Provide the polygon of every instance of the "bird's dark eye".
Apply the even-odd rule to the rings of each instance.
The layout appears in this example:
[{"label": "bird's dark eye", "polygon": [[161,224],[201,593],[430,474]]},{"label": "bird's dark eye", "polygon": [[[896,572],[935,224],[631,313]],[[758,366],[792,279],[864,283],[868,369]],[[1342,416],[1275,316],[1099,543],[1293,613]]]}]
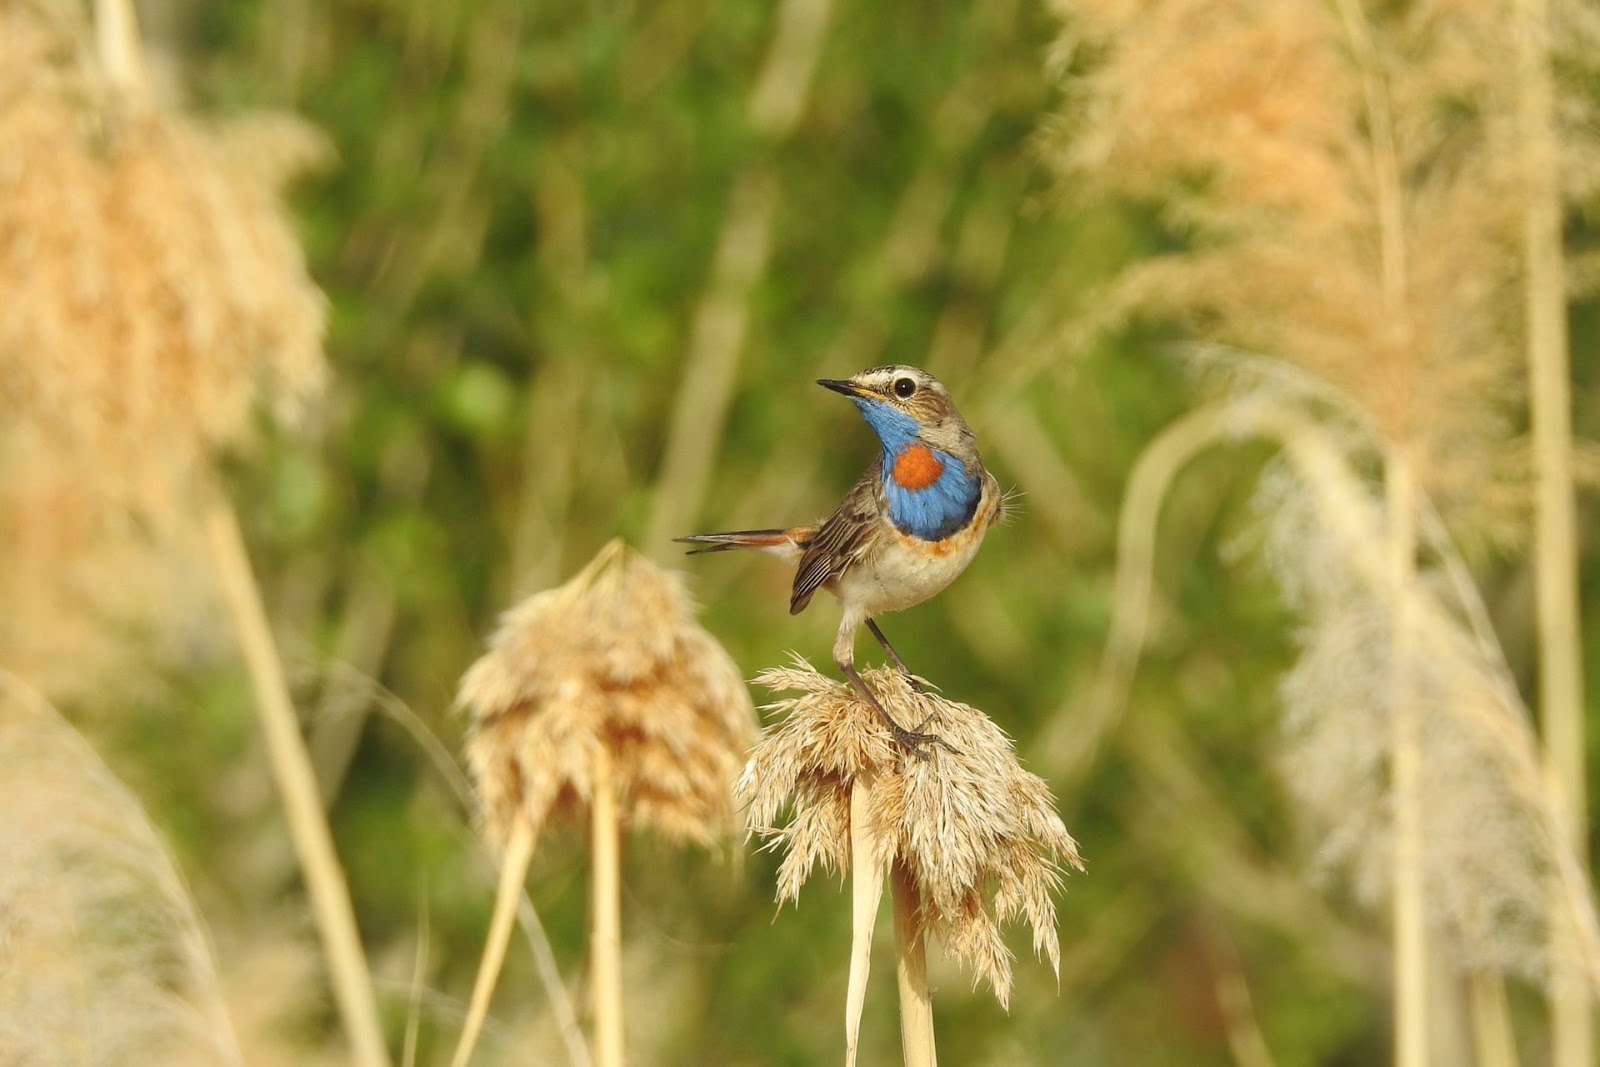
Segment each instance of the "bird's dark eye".
[{"label": "bird's dark eye", "polygon": [[917,386],[913,379],[905,376],[894,381],[892,388],[895,395],[902,399],[910,398],[916,391]]}]

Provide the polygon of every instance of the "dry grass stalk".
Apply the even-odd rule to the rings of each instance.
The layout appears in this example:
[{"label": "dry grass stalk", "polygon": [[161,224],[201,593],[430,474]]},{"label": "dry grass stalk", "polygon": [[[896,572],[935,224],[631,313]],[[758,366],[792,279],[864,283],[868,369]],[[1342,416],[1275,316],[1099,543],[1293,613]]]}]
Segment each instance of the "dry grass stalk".
[{"label": "dry grass stalk", "polygon": [[926,969],[926,941],[920,907],[920,892],[914,876],[904,862],[896,862],[891,872],[890,881],[895,917],[897,952],[897,967],[903,1059],[907,1067],[933,1067],[937,1063],[931,992]]},{"label": "dry grass stalk", "polygon": [[590,800],[592,853],[591,918],[590,944],[596,1055],[600,1067],[621,1067],[624,1058],[620,899],[620,830],[614,765],[609,748],[601,744],[594,749]]},{"label": "dry grass stalk", "polygon": [[354,1062],[365,1067],[384,1067],[388,1062],[370,971],[363,948],[345,875],[336,853],[306,742],[301,733],[279,653],[241,533],[231,507],[218,495],[207,503],[203,520],[213,566],[245,661],[266,742],[270,766],[326,956],[335,997],[349,1038]]},{"label": "dry grass stalk", "polygon": [[[611,541],[571,582],[533,595],[505,614],[487,652],[463,677],[458,701],[473,719],[466,750],[486,834],[500,846],[524,836],[531,845],[551,819],[581,824],[586,811],[599,822],[598,799],[614,798],[615,814],[594,827],[598,869],[601,846],[613,844],[619,826],[647,826],[670,839],[710,845],[732,829],[735,821],[730,787],[757,732],[753,707],[740,673],[721,646],[697,623],[680,578],[659,568],[618,541]],[[608,888],[596,885],[596,904],[615,905],[614,872]],[[480,967],[480,993],[485,1010],[494,979]],[[613,956],[616,944],[608,932],[602,946]],[[620,1051],[620,1033],[601,1044]],[[510,882],[520,886],[527,861]],[[471,1043],[465,1033],[457,1062]],[[595,971],[616,974],[598,962]]]},{"label": "dry grass stalk", "polygon": [[186,1067],[235,1067],[243,1060],[227,1013],[203,923],[167,847],[135,798],[107,769],[83,738],[49,706],[9,675],[0,679],[0,846],[0,1047],[6,1062],[51,1064],[158,1063]]},{"label": "dry grass stalk", "polygon": [[[1536,467],[1534,578],[1539,662],[1539,698],[1547,767],[1556,800],[1568,816],[1570,843],[1581,859],[1587,860],[1587,798],[1577,534],[1574,493],[1566,270],[1562,236],[1563,204],[1556,88],[1553,67],[1551,0],[1513,0],[1511,5],[1517,56],[1517,107],[1526,193],[1522,200],[1530,415]],[[1583,1067],[1594,1062],[1594,1032],[1590,1002],[1579,974],[1558,970],[1551,983],[1552,1061],[1557,1067]],[[1557,886],[1554,907],[1559,909],[1560,891]]]},{"label": "dry grass stalk", "polygon": [[[1007,1005],[1012,977],[1011,958],[1000,933],[1000,924],[1020,917],[1031,925],[1035,950],[1060,968],[1053,895],[1060,888],[1062,866],[1083,869],[1076,844],[1061,822],[1045,782],[1021,768],[1004,733],[979,710],[911,689],[899,672],[886,668],[863,672],[868,684],[900,722],[928,723],[955,751],[939,748],[929,759],[905,758],[872,710],[852,689],[797,659],[793,666],[765,671],[757,681],[774,692],[800,693],[771,706],[785,718],[755,746],[736,789],[751,830],[785,853],[776,890],[780,902],[793,900],[818,863],[837,872],[893,873],[910,887],[898,894],[900,921],[935,936]],[[862,858],[851,846],[860,838],[877,852]],[[912,889],[920,902],[913,920],[904,914]],[[916,938],[902,937],[908,951],[916,951]],[[912,975],[916,964],[901,960]],[[788,810],[786,826],[776,820]]]}]

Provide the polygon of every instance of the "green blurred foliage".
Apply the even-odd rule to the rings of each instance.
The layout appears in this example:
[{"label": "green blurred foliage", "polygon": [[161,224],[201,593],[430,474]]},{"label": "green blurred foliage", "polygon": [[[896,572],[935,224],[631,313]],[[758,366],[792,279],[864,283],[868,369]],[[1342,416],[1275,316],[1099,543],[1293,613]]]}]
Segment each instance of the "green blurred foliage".
[{"label": "green blurred foliage", "polygon": [[[394,708],[460,751],[453,689],[505,606],[568,575],[610,536],[644,531],[695,313],[740,175],[766,167],[778,183],[772,255],[749,296],[750,327],[700,529],[768,525],[823,516],[872,455],[869,431],[811,379],[896,360],[928,366],[952,387],[1003,483],[1022,489],[1020,513],[941,599],[886,622],[900,649],[951,696],[992,712],[1028,759],[1047,724],[1073,714],[1095,675],[1111,609],[1115,522],[1126,475],[1144,444],[1191,400],[1160,329],[1137,325],[1103,346],[1069,345],[1065,328],[1098,281],[1169,240],[1136,210],[1080,209],[1038,156],[1039,133],[1062,102],[1045,68],[1054,24],[1037,5],[888,2],[837,7],[799,128],[777,141],[752,131],[746,104],[772,38],[776,4],[389,0],[320,5],[297,1],[183,7],[172,31],[195,99],[208,112],[289,108],[324,130],[338,158],[293,199],[314,274],[330,301],[328,349],[336,380],[311,437],[281,435],[234,480],[332,800],[336,832],[399,1047],[416,937],[428,937],[421,1062],[443,1062],[478,958],[494,877],[464,801]],[[1261,450],[1208,456],[1182,477],[1163,514],[1153,639],[1135,685],[1129,722],[1088,776],[1058,795],[1090,865],[1059,901],[1064,960],[1060,987],[1019,936],[1016,990],[1009,1015],[947,963],[935,961],[939,1043],[948,1063],[1221,1064],[1235,1062],[1219,988],[1242,977],[1265,1041],[1279,1065],[1379,1063],[1388,1047],[1379,924],[1304,879],[1307,847],[1273,777],[1275,678],[1290,656],[1290,625],[1265,577],[1238,551]],[[837,1058],[848,938],[848,897],[818,876],[795,909],[773,916],[773,856],[675,852],[636,837],[626,853],[624,916],[637,1063],[812,1064]],[[225,665],[176,689],[185,724],[155,711],[124,726],[137,784],[184,843],[204,895],[237,910],[287,906],[297,891],[235,672]],[[835,623],[830,603],[792,619],[784,609],[788,574],[765,558],[686,561],[708,625],[750,675],[795,650],[824,663]],[[584,845],[579,835],[557,833],[541,844],[531,889],[569,979],[584,971]],[[1485,573],[1513,655],[1528,650],[1527,579],[1511,560]],[[866,1063],[897,1058],[890,956],[881,949],[865,1025]],[[542,1012],[545,997],[524,951],[514,946],[496,1012]],[[1582,388],[1594,399],[1593,355],[1581,355]],[[556,1043],[521,1062],[562,1062]],[[1593,566],[1584,601],[1600,604]],[[1596,332],[1586,311],[1578,351]]]}]

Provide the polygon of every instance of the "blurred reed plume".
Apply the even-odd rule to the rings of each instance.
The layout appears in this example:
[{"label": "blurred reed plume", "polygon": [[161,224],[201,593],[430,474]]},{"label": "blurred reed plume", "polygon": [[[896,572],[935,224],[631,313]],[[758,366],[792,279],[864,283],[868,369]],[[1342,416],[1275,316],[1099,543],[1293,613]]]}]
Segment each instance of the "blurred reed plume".
[{"label": "blurred reed plume", "polygon": [[[277,196],[284,180],[316,154],[317,139],[292,119],[265,117],[214,129],[158,104],[146,84],[131,0],[103,0],[95,6],[94,39],[74,7],[12,2],[0,9],[0,379],[7,418],[0,434],[0,501],[35,557],[8,554],[0,586],[40,613],[17,623],[21,631],[49,634],[64,615],[68,634],[101,621],[162,632],[215,606],[188,587],[165,587],[174,559],[207,558],[249,671],[273,769],[357,1063],[377,1067],[387,1062],[372,989],[348,893],[240,529],[215,474],[223,454],[250,441],[258,405],[288,415],[322,387],[323,306]],[[30,639],[22,649],[0,649],[6,659],[67,650],[82,675],[97,667],[59,640]],[[21,660],[18,671],[60,677],[55,665]],[[41,495],[56,506],[23,510],[31,497]]]},{"label": "blurred reed plume", "polygon": [[[1062,172],[1088,189],[1152,205],[1180,250],[1135,264],[1111,285],[1094,330],[1143,312],[1176,319],[1200,337],[1287,361],[1323,384],[1325,395],[1280,417],[1239,418],[1234,432],[1268,432],[1301,458],[1316,454],[1315,475],[1276,481],[1267,523],[1296,523],[1292,536],[1274,536],[1274,570],[1309,623],[1301,661],[1285,684],[1298,796],[1311,806],[1334,799],[1345,806],[1328,849],[1348,861],[1381,857],[1385,876],[1363,861],[1361,883],[1386,888],[1395,942],[1396,1062],[1406,1067],[1428,1063],[1428,928],[1444,929],[1468,972],[1506,967],[1540,936],[1564,937],[1589,955],[1593,910],[1562,814],[1545,803],[1524,710],[1485,625],[1463,629],[1461,582],[1449,612],[1438,605],[1437,569],[1461,567],[1454,544],[1510,546],[1523,535],[1534,478],[1526,444],[1512,433],[1523,402],[1529,302],[1528,205],[1544,186],[1523,162],[1530,134],[1524,102],[1529,65],[1548,74],[1548,54],[1509,64],[1505,37],[1528,33],[1522,9],[1492,4],[1224,3],[1217,0],[1095,1],[1059,5],[1066,28],[1059,57],[1076,107],[1053,147]],[[1226,438],[1225,414],[1249,410],[1226,402],[1212,416],[1197,412],[1161,441],[1164,468]],[[1592,134],[1571,139],[1563,160],[1571,184],[1593,188],[1600,156]],[[1472,811],[1512,849],[1487,864],[1480,843],[1448,831]],[[1529,889],[1560,867],[1564,889],[1545,922]],[[1381,501],[1344,474],[1376,465],[1383,472]],[[1573,38],[1594,42],[1595,18],[1576,15],[1562,26]],[[1511,769],[1481,760],[1509,737]],[[1380,822],[1348,833],[1355,809]],[[1480,1026],[1496,1005],[1475,1002]],[[1125,670],[1125,649],[1106,662]]]},{"label": "blurred reed plume", "polygon": [[505,852],[500,894],[469,1021],[455,1062],[465,1063],[492,990],[515,902],[538,834],[551,819],[582,821],[586,811],[592,826],[597,1057],[602,1065],[621,1061],[621,1040],[617,848],[620,824],[648,827],[670,839],[710,845],[734,828],[732,785],[757,730],[753,706],[737,666],[711,635],[698,625],[680,579],[615,539],[562,587],[534,594],[504,615],[486,653],[463,675],[458,702],[472,716],[466,756],[477,787],[484,830]]},{"label": "blurred reed plume", "polygon": [[[1547,882],[1561,876],[1565,845],[1542,788],[1537,747],[1527,713],[1494,643],[1460,584],[1460,561],[1443,556],[1451,547],[1440,542],[1441,561],[1423,572],[1414,591],[1414,662],[1408,665],[1426,757],[1420,766],[1423,892],[1440,945],[1461,972],[1499,971],[1548,982],[1552,944],[1562,944],[1577,960],[1594,953],[1594,917],[1581,881],[1570,902],[1579,908],[1551,931],[1546,898]],[[1376,907],[1392,892],[1392,827],[1385,693],[1393,623],[1381,587],[1371,580],[1382,564],[1370,555],[1381,546],[1381,502],[1349,472],[1314,475],[1280,460],[1264,476],[1255,505],[1265,534],[1264,556],[1301,619],[1299,659],[1280,684],[1285,710],[1282,764],[1284,782],[1315,830],[1314,867],[1325,876],[1343,876],[1359,900]],[[1331,528],[1323,518],[1328,508],[1343,508],[1347,520]]]},{"label": "blurred reed plume", "polygon": [[[1000,924],[1021,918],[1031,926],[1035,950],[1060,971],[1053,894],[1061,888],[1061,867],[1084,868],[1076,843],[1062,823],[1046,783],[1019,765],[1008,737],[981,711],[912,689],[900,672],[887,668],[864,671],[866,681],[900,723],[927,724],[946,742],[926,758],[909,758],[889,737],[875,711],[850,688],[797,658],[794,666],[764,671],[756,681],[776,693],[800,692],[771,706],[784,720],[756,744],[736,788],[751,830],[785,853],[776,890],[779,902],[794,900],[817,864],[853,875],[857,920],[847,1021],[847,1045],[853,1057],[871,932],[886,872],[892,879],[901,953],[902,1026],[908,1062],[932,1062],[931,1016],[921,958],[924,934],[933,934],[1007,1005],[1012,981],[1012,958],[1001,937]],[[910,1033],[916,1015],[925,1034]],[[790,811],[786,826],[776,822],[784,810]]]},{"label": "blurred reed plume", "polygon": [[287,116],[261,116],[213,128],[118,90],[84,51],[86,27],[43,17],[33,4],[9,4],[0,11],[0,271],[0,362],[7,404],[50,431],[54,449],[94,456],[108,481],[138,490],[190,475],[218,450],[238,446],[250,438],[256,404],[289,416],[320,391],[326,373],[322,354],[323,300],[307,274],[293,228],[278,199],[283,182],[323,154],[322,142],[308,128]]},{"label": "blurred reed plume", "polygon": [[1294,362],[1350,395],[1388,443],[1404,442],[1419,483],[1459,536],[1504,541],[1517,537],[1525,524],[1529,477],[1524,449],[1510,442],[1510,421],[1520,402],[1519,183],[1501,19],[1492,4],[1407,4],[1366,13],[1356,1],[1227,4],[1213,0],[1162,0],[1151,5],[1092,0],[1063,6],[1062,61],[1087,67],[1068,82],[1069,99],[1081,105],[1061,125],[1053,155],[1068,177],[1099,193],[1149,202],[1183,246],[1135,264],[1114,283],[1101,312],[1105,327],[1136,311],[1176,317],[1205,338]]},{"label": "blurred reed plume", "polygon": [[87,691],[109,674],[124,676],[143,651],[134,635],[196,644],[212,604],[194,573],[197,536],[192,503],[194,484],[216,451],[246,443],[258,402],[289,416],[322,387],[322,303],[276,195],[283,181],[318,154],[321,143],[305,126],[271,115],[214,128],[132,97],[111,84],[90,49],[79,5],[0,4],[0,412],[0,520],[8,550],[0,564],[0,598],[14,609],[0,625],[0,659],[58,697]]},{"label": "blurred reed plume", "polygon": [[0,1044],[5,1062],[74,1065],[158,1063],[184,1067],[239,1065],[243,1060],[225,1008],[207,936],[190,894],[167,848],[136,799],[105,766],[81,736],[45,702],[10,675],[0,676],[0,856]]},{"label": "blurred reed plume", "polygon": [[458,701],[473,717],[466,755],[479,791],[484,828],[503,847],[515,824],[526,823],[536,836],[550,818],[580,819],[592,793],[592,756],[598,747],[611,752],[621,818],[631,825],[647,826],[670,839],[709,845],[733,830],[734,820],[730,787],[756,734],[753,705],[738,669],[714,638],[694,621],[692,606],[680,580],[615,539],[566,585],[531,596],[505,614],[487,652],[463,677]]}]

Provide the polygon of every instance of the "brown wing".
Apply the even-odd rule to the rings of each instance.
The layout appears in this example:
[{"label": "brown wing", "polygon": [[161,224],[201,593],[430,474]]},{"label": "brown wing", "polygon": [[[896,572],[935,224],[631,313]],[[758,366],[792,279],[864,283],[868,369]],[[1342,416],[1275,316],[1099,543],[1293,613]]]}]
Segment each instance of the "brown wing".
[{"label": "brown wing", "polygon": [[791,592],[790,613],[797,614],[807,606],[815,591],[841,575],[866,553],[880,529],[878,518],[883,510],[881,456],[866,470],[835,511],[820,527],[799,562]]}]

